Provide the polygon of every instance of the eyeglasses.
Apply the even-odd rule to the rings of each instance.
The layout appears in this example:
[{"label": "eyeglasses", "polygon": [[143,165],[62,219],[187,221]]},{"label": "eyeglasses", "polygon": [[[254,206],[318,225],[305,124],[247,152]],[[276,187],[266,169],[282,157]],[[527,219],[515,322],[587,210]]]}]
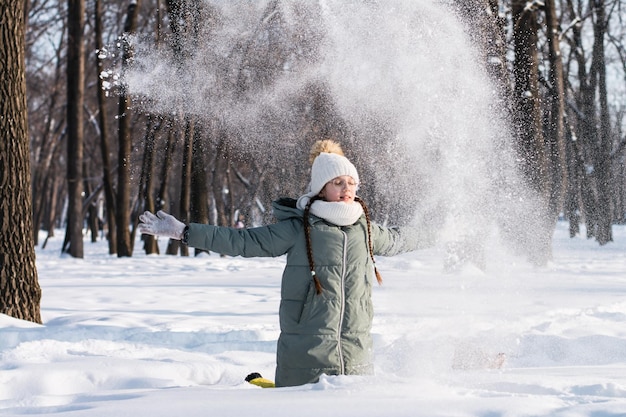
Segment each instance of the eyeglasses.
[{"label": "eyeglasses", "polygon": [[334,179],[329,182],[329,184],[331,184],[338,189],[354,189],[358,188],[358,183],[352,179],[345,181],[347,180],[339,179]]}]

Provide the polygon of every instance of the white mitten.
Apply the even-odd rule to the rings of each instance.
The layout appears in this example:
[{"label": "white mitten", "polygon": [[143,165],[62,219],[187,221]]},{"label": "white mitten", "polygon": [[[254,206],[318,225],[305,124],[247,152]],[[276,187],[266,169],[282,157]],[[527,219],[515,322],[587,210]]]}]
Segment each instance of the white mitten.
[{"label": "white mitten", "polygon": [[163,211],[158,211],[156,215],[148,211],[147,211],[139,216],[140,223],[138,225],[139,233],[159,236],[163,236],[178,240],[182,239],[185,226],[186,225],[175,218],[175,217]]}]

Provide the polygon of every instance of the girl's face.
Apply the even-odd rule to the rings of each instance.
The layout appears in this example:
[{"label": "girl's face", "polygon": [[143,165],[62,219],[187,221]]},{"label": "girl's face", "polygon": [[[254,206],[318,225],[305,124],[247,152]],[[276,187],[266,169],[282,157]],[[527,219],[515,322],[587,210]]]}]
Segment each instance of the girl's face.
[{"label": "girl's face", "polygon": [[354,202],[358,185],[354,179],[350,176],[339,176],[328,182],[324,187],[320,193],[320,195],[325,201],[332,202],[339,202],[350,203]]}]

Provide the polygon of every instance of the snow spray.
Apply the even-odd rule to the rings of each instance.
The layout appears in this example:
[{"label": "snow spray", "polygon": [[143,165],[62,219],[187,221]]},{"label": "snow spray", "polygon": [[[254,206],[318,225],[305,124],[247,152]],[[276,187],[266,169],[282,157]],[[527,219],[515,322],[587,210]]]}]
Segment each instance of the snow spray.
[{"label": "snow spray", "polygon": [[[323,82],[333,101],[335,110],[354,130],[366,132],[375,124],[388,136],[369,152],[374,156],[387,155],[394,163],[377,170],[375,160],[371,161],[372,180],[398,200],[409,199],[415,211],[411,221],[423,231],[433,230],[452,256],[446,266],[452,269],[468,260],[484,268],[485,244],[494,237],[528,253],[538,246],[532,242],[539,216],[535,199],[520,180],[515,167],[515,155],[506,123],[497,108],[495,88],[491,85],[464,26],[444,3],[434,1],[350,1],[340,0],[296,1],[233,1],[203,0],[204,10],[208,11],[199,28],[194,42],[189,42],[174,56],[169,48],[156,49],[136,39],[134,65],[123,77],[131,94],[146,97],[152,112],[175,113],[184,112],[219,121],[239,132],[238,140],[254,140],[256,149],[272,151],[275,147],[267,118],[268,110],[277,115],[290,112],[291,99],[304,91],[313,82]],[[272,78],[253,73],[255,55],[247,53],[252,47],[265,56],[280,53],[282,58],[264,70]],[[273,35],[292,40],[282,43],[278,53],[271,43]],[[269,21],[276,22],[274,29],[267,30]]]}]

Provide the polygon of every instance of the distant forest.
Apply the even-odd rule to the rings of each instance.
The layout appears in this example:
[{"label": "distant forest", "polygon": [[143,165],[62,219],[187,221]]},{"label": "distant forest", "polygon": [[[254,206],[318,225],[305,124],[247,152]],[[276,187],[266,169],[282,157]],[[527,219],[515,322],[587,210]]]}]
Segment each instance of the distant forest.
[{"label": "distant forest", "polygon": [[[136,216],[144,210],[165,210],[185,220],[230,226],[240,219],[248,226],[271,222],[271,201],[281,195],[298,196],[307,185],[307,150],[316,139],[331,137],[338,139],[360,168],[392,166],[404,150],[393,142],[396,133],[383,117],[364,117],[359,125],[343,116],[323,79],[309,82],[306,87],[290,95],[288,110],[263,107],[254,127],[239,128],[229,117],[254,93],[280,88],[278,81],[288,72],[317,60],[325,29],[316,19],[322,7],[313,1],[220,2],[187,0],[108,1],[104,0],[29,0],[25,9],[25,64],[32,193],[33,235],[36,245],[40,229],[52,236],[56,228],[67,228],[66,249],[72,256],[82,257],[82,240],[87,229],[91,239],[108,238],[110,254],[132,256]],[[510,132],[523,178],[539,195],[550,222],[562,217],[570,222],[572,237],[584,223],[587,235],[604,245],[612,240],[611,225],[626,220],[626,186],[624,164],[626,88],[625,5],[623,1],[577,0],[517,1],[508,0],[432,1],[433,5],[448,12],[450,20],[458,20],[470,38],[480,64],[491,79],[499,98],[495,103],[510,123]],[[193,56],[207,61],[206,82],[220,84],[207,99],[205,114],[179,102],[175,113],[126,87],[124,76],[147,47],[161,51],[163,59],[182,66]],[[373,181],[361,190],[377,220],[395,223],[411,221],[406,212],[415,199],[395,203],[411,180],[399,179],[400,188],[390,196],[388,184]],[[233,27],[230,45],[215,42],[211,57],[205,53],[214,33],[235,20],[249,28]],[[379,8],[405,7],[402,2],[348,2],[350,7]],[[229,115],[212,110],[213,100],[232,104]],[[188,255],[187,249],[172,241],[167,253]],[[144,247],[149,254],[159,249],[149,236]],[[169,97],[164,86],[162,100],[186,100],[182,97]],[[254,141],[246,137],[252,132],[258,136]]]}]

